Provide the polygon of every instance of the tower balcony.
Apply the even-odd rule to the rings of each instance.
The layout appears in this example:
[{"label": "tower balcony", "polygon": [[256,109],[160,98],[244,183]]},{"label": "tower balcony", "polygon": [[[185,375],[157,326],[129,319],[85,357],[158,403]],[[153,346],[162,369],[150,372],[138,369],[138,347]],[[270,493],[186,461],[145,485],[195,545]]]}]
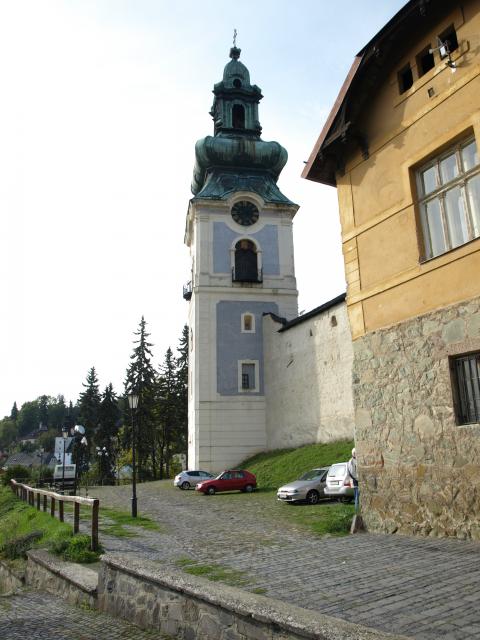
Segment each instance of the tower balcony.
[{"label": "tower balcony", "polygon": [[192,294],[193,289],[192,286],[192,281],[190,281],[183,285],[183,298],[188,301],[190,301]]},{"label": "tower balcony", "polygon": [[263,270],[255,268],[255,269],[244,268],[243,265],[239,267],[232,267],[232,282],[245,283],[263,283]]}]

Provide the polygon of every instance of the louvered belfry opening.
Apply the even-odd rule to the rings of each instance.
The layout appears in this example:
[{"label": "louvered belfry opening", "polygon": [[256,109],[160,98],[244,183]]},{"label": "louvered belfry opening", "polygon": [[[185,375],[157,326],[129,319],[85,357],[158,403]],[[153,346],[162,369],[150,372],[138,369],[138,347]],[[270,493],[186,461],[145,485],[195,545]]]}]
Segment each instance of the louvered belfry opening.
[{"label": "louvered belfry opening", "polygon": [[235,245],[235,258],[234,281],[241,282],[259,282],[258,274],[257,253],[254,243],[249,240],[243,239]]}]

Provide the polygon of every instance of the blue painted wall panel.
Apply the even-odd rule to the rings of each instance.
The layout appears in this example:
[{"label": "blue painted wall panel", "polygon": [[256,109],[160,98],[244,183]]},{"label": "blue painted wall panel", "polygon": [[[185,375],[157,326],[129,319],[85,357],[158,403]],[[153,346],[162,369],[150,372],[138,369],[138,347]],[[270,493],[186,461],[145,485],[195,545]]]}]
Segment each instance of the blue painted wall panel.
[{"label": "blue painted wall panel", "polygon": [[267,225],[255,234],[243,233],[245,234],[239,234],[232,230],[224,222],[213,222],[213,269],[214,273],[230,273],[231,269],[230,252],[231,247],[235,239],[241,237],[252,238],[257,241],[262,251],[263,271],[263,275],[280,275],[278,240],[278,230],[276,225]]},{"label": "blue painted wall panel", "polygon": [[[217,303],[216,317],[217,323],[217,392],[222,395],[264,395],[262,316],[264,312],[279,314],[277,304],[271,302],[221,301]],[[239,392],[238,387],[238,360],[259,360],[259,392]],[[252,313],[255,317],[255,333],[241,333],[241,315],[247,312]]]}]

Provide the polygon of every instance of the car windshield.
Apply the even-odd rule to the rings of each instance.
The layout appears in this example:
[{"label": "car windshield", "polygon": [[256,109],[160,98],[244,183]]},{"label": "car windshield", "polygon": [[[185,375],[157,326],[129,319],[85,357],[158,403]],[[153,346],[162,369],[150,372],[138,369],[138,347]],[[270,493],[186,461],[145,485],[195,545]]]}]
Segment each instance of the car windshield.
[{"label": "car windshield", "polygon": [[346,473],[346,464],[337,464],[331,466],[328,472],[328,477],[341,477],[345,475]]},{"label": "car windshield", "polygon": [[312,480],[318,477],[321,477],[324,472],[323,470],[314,469],[307,472],[300,477],[300,480],[306,481],[307,480]]}]

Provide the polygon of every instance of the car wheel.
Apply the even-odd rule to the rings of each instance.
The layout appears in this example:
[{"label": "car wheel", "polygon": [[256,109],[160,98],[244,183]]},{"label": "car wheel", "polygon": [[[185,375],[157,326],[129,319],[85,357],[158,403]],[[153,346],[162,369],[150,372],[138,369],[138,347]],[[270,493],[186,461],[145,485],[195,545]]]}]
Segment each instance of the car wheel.
[{"label": "car wheel", "polygon": [[187,481],[184,481],[180,486],[182,490],[186,490],[190,489],[191,484]]},{"label": "car wheel", "polygon": [[215,487],[211,486],[210,488],[209,486],[206,493],[209,495],[214,495],[216,491]]},{"label": "car wheel", "polygon": [[306,500],[310,505],[314,505],[318,503],[319,501],[319,494],[316,490],[312,490],[308,492],[306,496]]},{"label": "car wheel", "polygon": [[249,484],[245,486],[244,491],[248,493],[254,492],[253,491],[253,486]]}]

